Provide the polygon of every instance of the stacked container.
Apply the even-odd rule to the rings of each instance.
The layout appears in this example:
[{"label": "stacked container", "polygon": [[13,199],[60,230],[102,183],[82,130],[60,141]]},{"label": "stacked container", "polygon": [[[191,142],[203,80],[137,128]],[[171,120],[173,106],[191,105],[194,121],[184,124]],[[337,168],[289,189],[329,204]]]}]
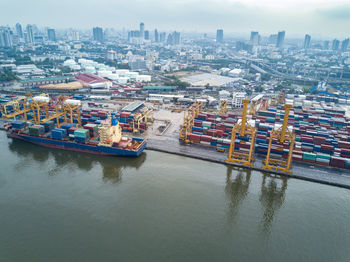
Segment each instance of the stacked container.
[{"label": "stacked container", "polygon": [[45,129],[44,126],[40,125],[32,125],[34,126],[30,126],[29,129],[29,135],[34,136],[40,136],[44,134],[45,133]]},{"label": "stacked container", "polygon": [[83,129],[81,128],[74,131],[74,137],[76,142],[79,143],[86,143],[89,139],[90,136],[89,131],[88,129]]}]

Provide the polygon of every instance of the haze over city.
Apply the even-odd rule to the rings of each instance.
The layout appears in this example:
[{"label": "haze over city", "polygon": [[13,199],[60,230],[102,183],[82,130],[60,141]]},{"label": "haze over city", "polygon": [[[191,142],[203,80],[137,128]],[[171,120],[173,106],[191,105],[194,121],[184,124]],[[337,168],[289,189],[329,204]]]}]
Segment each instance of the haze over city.
[{"label": "haze over city", "polygon": [[91,0],[81,1],[71,1],[67,0],[57,1],[34,0],[30,1],[21,1],[17,0],[11,1],[1,0],[0,24],[14,24],[18,22],[26,24],[37,24],[41,26],[49,26],[57,28],[79,28],[86,29],[96,26],[116,28],[120,30],[124,28],[129,29],[137,26],[140,21],[144,21],[149,28],[157,28],[161,30],[172,30],[206,32],[215,32],[216,28],[223,28],[226,33],[247,34],[251,30],[256,30],[263,34],[268,34],[280,30],[287,30],[289,36],[302,36],[306,33],[311,33],[315,37],[346,37],[350,23],[350,2],[346,0],[329,1],[325,0],[293,0],[284,1],[272,0],[263,1],[253,0],[244,1],[224,0],[180,0],[160,1],[156,0],[142,1],[138,0],[128,1],[113,1],[107,0],[95,1]]}]

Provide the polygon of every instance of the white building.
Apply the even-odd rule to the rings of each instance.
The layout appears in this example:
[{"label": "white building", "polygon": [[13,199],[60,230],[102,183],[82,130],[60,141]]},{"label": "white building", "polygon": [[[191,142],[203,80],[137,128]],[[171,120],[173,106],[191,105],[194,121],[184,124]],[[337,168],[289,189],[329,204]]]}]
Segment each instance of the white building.
[{"label": "white building", "polygon": [[245,97],[245,93],[243,92],[235,92],[234,94],[233,92],[232,107],[237,108],[239,108],[243,106],[243,103],[242,102]]}]

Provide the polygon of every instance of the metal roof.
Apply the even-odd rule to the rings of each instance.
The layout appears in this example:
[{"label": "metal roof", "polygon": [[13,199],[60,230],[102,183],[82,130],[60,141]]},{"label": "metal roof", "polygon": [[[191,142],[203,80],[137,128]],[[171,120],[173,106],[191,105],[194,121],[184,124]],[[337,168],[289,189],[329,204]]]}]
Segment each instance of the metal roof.
[{"label": "metal roof", "polygon": [[140,101],[135,101],[130,103],[121,110],[123,111],[129,112],[133,112],[135,111],[139,108],[144,105],[144,102]]},{"label": "metal roof", "polygon": [[71,79],[74,77],[72,76],[55,76],[57,77],[52,77],[38,78],[28,79],[20,80],[20,82],[34,82],[47,81],[58,80]]},{"label": "metal roof", "polygon": [[174,90],[178,87],[174,86],[145,86],[141,89],[146,90]]}]

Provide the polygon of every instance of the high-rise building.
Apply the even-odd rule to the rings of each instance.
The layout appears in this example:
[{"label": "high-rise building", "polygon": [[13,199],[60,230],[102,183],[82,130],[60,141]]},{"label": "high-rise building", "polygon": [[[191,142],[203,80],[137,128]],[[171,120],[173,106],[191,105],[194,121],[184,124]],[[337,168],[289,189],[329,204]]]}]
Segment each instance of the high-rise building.
[{"label": "high-rise building", "polygon": [[167,33],[163,32],[161,33],[160,34],[160,42],[165,42],[166,38],[166,34]]},{"label": "high-rise building", "polygon": [[310,48],[311,36],[308,34],[305,35],[304,44],[304,49],[309,49]]},{"label": "high-rise building", "polygon": [[332,49],[333,51],[337,51],[339,49],[340,41],[336,39],[334,39],[332,43]]},{"label": "high-rise building", "polygon": [[341,50],[342,52],[346,52],[348,48],[349,44],[349,38],[347,38],[343,40],[341,46]]},{"label": "high-rise building", "polygon": [[254,45],[258,45],[259,43],[259,33],[257,32],[252,31],[250,37],[250,43]]},{"label": "high-rise building", "polygon": [[149,35],[149,31],[147,30],[145,30],[144,33],[144,38],[145,40],[149,40],[150,39]]},{"label": "high-rise building", "polygon": [[177,31],[173,32],[173,44],[176,45],[180,45],[181,40],[180,36],[180,32],[175,32]]},{"label": "high-rise building", "polygon": [[27,36],[26,42],[30,44],[33,44],[34,42],[34,38],[33,29],[32,25],[30,25],[28,24],[26,28]]},{"label": "high-rise building", "polygon": [[10,29],[3,27],[5,28],[0,28],[0,47],[12,47],[13,45],[12,37]]},{"label": "high-rise building", "polygon": [[73,31],[72,34],[72,40],[75,41],[79,41],[80,37],[79,36],[79,32],[77,31]]},{"label": "high-rise building", "polygon": [[141,22],[140,25],[140,36],[143,40],[144,36],[144,29],[145,27],[143,22]]},{"label": "high-rise building", "polygon": [[167,41],[167,45],[173,45],[173,35],[172,34],[168,34]]},{"label": "high-rise building", "polygon": [[159,42],[159,35],[157,29],[155,29],[154,34],[154,40],[155,42]]},{"label": "high-rise building", "polygon": [[18,38],[23,38],[23,32],[22,27],[20,23],[17,23],[16,26],[16,33]]},{"label": "high-rise building", "polygon": [[99,27],[94,27],[93,30],[93,39],[94,41],[103,42],[103,29]]},{"label": "high-rise building", "polygon": [[223,29],[218,29],[216,35],[216,42],[219,43],[223,43]]},{"label": "high-rise building", "polygon": [[324,41],[324,42],[323,46],[324,50],[329,50],[329,41],[328,40]]},{"label": "high-rise building", "polygon": [[280,31],[279,33],[278,31],[276,46],[278,48],[282,48],[284,43],[285,35],[285,31]]},{"label": "high-rise building", "polygon": [[51,41],[55,42],[56,40],[55,30],[53,29],[47,29],[48,39],[50,41]]}]

